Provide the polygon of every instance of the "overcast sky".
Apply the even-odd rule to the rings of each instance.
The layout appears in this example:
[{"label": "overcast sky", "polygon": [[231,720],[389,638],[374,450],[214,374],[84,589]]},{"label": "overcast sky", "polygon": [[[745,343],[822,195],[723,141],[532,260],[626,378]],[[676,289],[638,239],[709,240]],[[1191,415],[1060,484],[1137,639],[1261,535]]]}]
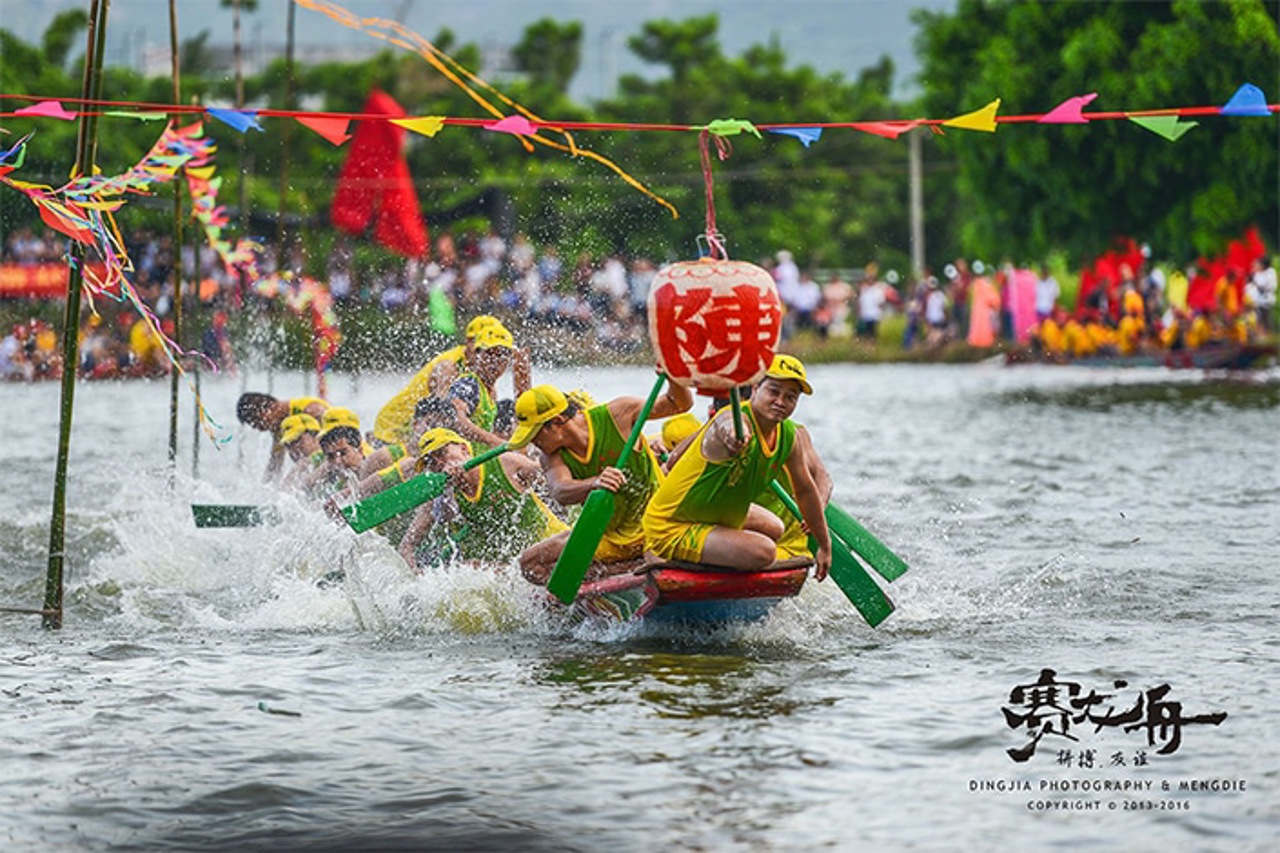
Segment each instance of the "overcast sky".
[{"label": "overcast sky", "polygon": [[[624,42],[648,20],[685,18],[718,12],[721,49],[732,57],[776,34],[792,65],[807,64],[822,72],[841,72],[851,78],[886,54],[895,62],[900,95],[918,69],[911,49],[915,30],[908,17],[912,7],[953,10],[956,0],[454,0],[345,0],[341,4],[358,16],[397,19],[428,40],[448,26],[460,41],[496,48],[516,43],[527,25],[545,16],[564,21],[578,20],[584,24],[583,60],[571,91],[580,100],[591,100],[610,93],[609,82],[622,73],[654,73],[627,50]],[[162,0],[111,0],[108,24],[108,62],[136,64],[147,48],[166,53],[162,63],[167,66],[168,32],[167,3]],[[69,8],[88,8],[87,0],[0,0],[0,25],[26,41],[36,41],[56,12]],[[336,45],[348,50],[375,52],[386,43],[338,25],[320,14],[300,7],[297,12],[297,38],[300,45]],[[232,39],[232,15],[215,0],[182,0],[177,4],[180,39],[191,38],[206,28],[211,31],[210,44],[229,44]],[[244,15],[244,42],[248,51],[276,52],[283,43],[288,0],[260,0],[257,12]]]}]

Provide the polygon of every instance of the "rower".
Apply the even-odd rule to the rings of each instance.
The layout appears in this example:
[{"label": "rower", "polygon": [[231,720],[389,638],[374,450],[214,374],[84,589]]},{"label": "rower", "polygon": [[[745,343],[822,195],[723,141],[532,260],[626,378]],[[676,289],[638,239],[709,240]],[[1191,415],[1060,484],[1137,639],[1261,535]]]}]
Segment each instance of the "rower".
[{"label": "rower", "polygon": [[426,397],[419,400],[415,406],[410,427],[410,440],[408,444],[399,442],[385,443],[370,441],[371,451],[367,453],[359,474],[362,479],[376,472],[380,472],[389,467],[399,465],[406,468],[406,480],[412,473],[412,468],[417,456],[419,438],[427,430],[436,426],[454,426],[456,419],[454,408],[445,400],[434,397]]},{"label": "rower", "polygon": [[817,579],[825,578],[831,563],[831,542],[824,516],[822,500],[811,473],[810,446],[796,438],[796,425],[790,419],[801,394],[812,394],[802,362],[791,355],[778,355],[747,402],[741,403],[743,437],[736,437],[732,409],[721,409],[691,440],[651,500],[644,517],[645,546],[657,559],[702,563],[748,571],[763,571],[776,561],[778,543],[785,529],[778,517],[754,503],[770,488],[769,483],[785,471],[790,477],[804,521],[819,547],[815,556]]},{"label": "rower", "polygon": [[449,475],[452,499],[445,495],[420,507],[400,542],[399,552],[415,571],[419,570],[419,547],[440,520],[448,523],[451,548],[460,559],[498,565],[505,564],[534,542],[568,529],[529,489],[542,478],[538,464],[522,453],[504,453],[474,468],[464,469],[464,465],[472,456],[472,445],[456,431],[437,426],[421,436],[419,471],[443,472]]},{"label": "rower", "polygon": [[660,436],[657,440],[651,442],[651,446],[663,466],[664,474],[674,464],[676,451],[686,440],[700,429],[701,424],[697,417],[690,412],[685,412],[670,418],[663,424]]},{"label": "rower", "polygon": [[[377,414],[373,431],[374,443],[398,443],[411,446],[413,441],[410,431],[410,424],[415,406],[419,400],[430,397],[444,398],[454,380],[462,373],[472,370],[476,359],[475,341],[482,331],[488,328],[506,329],[498,319],[490,315],[479,315],[469,322],[464,330],[465,343],[442,352],[433,358],[411,378],[407,385],[387,402]],[[530,386],[529,356],[526,350],[517,350],[513,356],[513,377],[516,395]]]},{"label": "rower", "polygon": [[284,448],[279,439],[279,429],[284,419],[292,415],[303,413],[310,415],[318,420],[322,419],[329,406],[325,400],[314,397],[302,397],[280,400],[271,395],[257,392],[246,392],[237,400],[237,416],[240,422],[258,430],[271,433],[273,438],[270,458],[263,478],[264,482],[271,482],[279,475],[285,455]]},{"label": "rower", "polygon": [[504,439],[494,431],[498,412],[496,384],[499,379],[515,361],[518,353],[524,353],[522,357],[527,360],[527,353],[516,349],[511,333],[500,325],[489,325],[478,332],[473,343],[475,356],[451,384],[446,397],[453,405],[457,414],[456,431],[470,442],[496,448]]},{"label": "rower", "polygon": [[326,463],[313,474],[307,485],[328,493],[332,493],[345,486],[355,477],[365,457],[366,447],[362,439],[358,417],[350,409],[335,407],[328,410],[321,422],[321,430],[318,438]]},{"label": "rower", "polygon": [[[626,395],[585,409],[552,385],[539,385],[520,395],[516,402],[517,427],[508,445],[516,450],[532,443],[541,453],[541,465],[553,500],[563,505],[582,504],[593,489],[602,487],[617,494],[616,506],[593,557],[595,576],[628,570],[641,563],[644,547],[643,512],[661,480],[661,468],[650,447],[641,439],[622,471],[614,466],[646,401]],[[532,546],[521,555],[521,569],[528,581],[545,585],[569,537],[567,532]],[[668,381],[666,394],[653,405],[649,418],[662,418],[687,412],[694,402],[690,390]]]},{"label": "rower", "polygon": [[318,436],[320,425],[316,418],[306,413],[301,413],[284,418],[279,429],[279,440],[294,464],[281,484],[286,487],[299,486],[306,482],[308,476],[324,463],[324,454],[319,445]]}]

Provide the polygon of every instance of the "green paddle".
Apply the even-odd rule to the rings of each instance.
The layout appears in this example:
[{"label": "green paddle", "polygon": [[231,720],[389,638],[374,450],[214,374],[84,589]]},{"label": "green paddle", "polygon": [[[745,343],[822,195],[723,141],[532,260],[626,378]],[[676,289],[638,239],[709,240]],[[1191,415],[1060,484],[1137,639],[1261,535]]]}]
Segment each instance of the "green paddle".
[{"label": "green paddle", "polygon": [[[616,496],[611,490],[597,488],[591,491],[550,576],[547,589],[568,605],[573,603],[602,537],[615,510]],[[660,374],[636,420],[626,444],[612,467],[623,469],[666,380],[664,375]]]},{"label": "green paddle", "polygon": [[202,528],[223,528],[260,526],[264,524],[277,524],[281,520],[279,512],[275,506],[204,504],[191,504],[195,526]]},{"label": "green paddle", "polygon": [[[894,611],[894,605],[840,539],[832,537],[832,561],[830,575],[848,599],[858,610],[870,626],[876,627]],[[771,488],[792,514],[798,519],[802,519],[802,515],[792,496],[775,480],[770,483]],[[809,547],[814,548],[816,544],[811,538]]]},{"label": "green paddle", "polygon": [[[410,510],[442,494],[449,478],[444,472],[430,472],[421,474],[391,488],[340,508],[342,514],[354,532],[364,532],[394,517]],[[505,443],[473,457],[463,465],[464,470],[469,470],[507,451],[509,447]]]},{"label": "green paddle", "polygon": [[855,552],[883,577],[888,581],[894,581],[908,570],[907,563],[872,534],[859,522],[842,509],[834,504],[828,504],[825,511],[825,518],[834,535],[838,536],[849,548]]}]

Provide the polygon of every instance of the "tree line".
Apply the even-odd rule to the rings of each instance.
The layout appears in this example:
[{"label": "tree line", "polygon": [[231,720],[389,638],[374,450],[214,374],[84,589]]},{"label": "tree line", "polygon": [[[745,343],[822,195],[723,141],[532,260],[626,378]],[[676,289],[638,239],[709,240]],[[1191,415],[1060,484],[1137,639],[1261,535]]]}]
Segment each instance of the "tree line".
[{"label": "tree line", "polygon": [[[1280,96],[1280,4],[1272,0],[1064,3],[959,0],[954,12],[913,12],[921,70],[918,97],[895,98],[896,69],[885,56],[850,79],[792,62],[774,39],[728,56],[719,45],[717,15],[648,22],[627,40],[627,49],[662,72],[655,77],[622,76],[612,98],[580,104],[567,93],[581,60],[582,24],[544,19],[529,26],[511,54],[519,73],[499,88],[549,120],[698,124],[729,117],[765,122],[875,121],[960,115],[1001,97],[1003,114],[1042,113],[1071,96],[1097,91],[1092,109],[1129,111],[1221,104],[1245,81]],[[927,262],[936,270],[957,255],[1029,263],[1057,254],[1080,266],[1122,234],[1150,243],[1157,257],[1183,262],[1217,250],[1255,223],[1274,246],[1280,222],[1280,130],[1274,113],[1268,118],[1209,117],[1174,144],[1127,121],[1096,121],[1086,126],[1004,124],[995,134],[921,129]],[[679,220],[596,163],[541,149],[530,155],[510,136],[449,127],[433,139],[413,137],[407,155],[424,210],[446,210],[495,189],[512,199],[520,229],[569,256],[579,252],[644,254],[660,260],[691,256],[705,220],[697,134],[669,132],[580,133],[580,143],[611,159],[680,209]],[[817,267],[856,267],[872,260],[904,270],[910,265],[908,145],[851,130],[829,130],[809,149],[785,135],[735,136],[732,157],[714,165],[718,222],[734,256],[753,260],[785,247]],[[224,204],[240,199],[261,218],[283,211],[320,275],[332,233],[306,225],[323,223],[345,150],[275,119],[264,133],[238,134],[215,124]],[[288,108],[301,102],[326,111],[358,112],[372,87],[385,89],[412,115],[481,116],[469,98],[414,54],[386,49],[366,60],[288,67],[283,57],[243,82],[246,107]],[[0,92],[73,97],[79,92],[83,11],[57,15],[37,45],[0,30]],[[212,66],[205,32],[182,42],[183,100],[226,103],[235,96],[231,70]],[[75,125],[42,120],[19,178],[58,185],[64,182],[74,149]],[[98,160],[104,172],[136,163],[156,137],[156,125],[112,118],[103,127]],[[169,103],[172,80],[111,66],[103,88],[111,100]],[[158,199],[124,209],[121,226],[165,228],[172,204]],[[0,233],[38,220],[25,198],[0,193]],[[469,68],[479,69],[480,49],[443,29],[430,41]],[[282,199],[279,174],[287,167],[288,187]],[[378,250],[368,246],[361,255],[376,263]],[[455,227],[484,227],[477,218]]]}]

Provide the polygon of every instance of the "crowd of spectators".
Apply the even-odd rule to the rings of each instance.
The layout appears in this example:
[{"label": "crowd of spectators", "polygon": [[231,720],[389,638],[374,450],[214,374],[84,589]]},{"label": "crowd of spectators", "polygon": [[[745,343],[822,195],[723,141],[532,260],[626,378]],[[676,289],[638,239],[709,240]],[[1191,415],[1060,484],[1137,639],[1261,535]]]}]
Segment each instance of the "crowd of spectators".
[{"label": "crowd of spectators", "polygon": [[[670,260],[618,255],[562,257],[555,246],[538,247],[520,232],[508,240],[492,229],[485,233],[437,234],[428,260],[397,260],[356,268],[353,238],[339,237],[327,259],[310,258],[296,245],[284,253],[282,269],[326,281],[338,310],[374,306],[391,315],[431,310],[433,301],[448,301],[460,315],[499,314],[528,326],[560,329],[605,351],[624,354],[642,351],[647,344],[646,299],[658,266]],[[1007,290],[1011,268],[991,269],[959,258],[945,266],[941,280],[928,269],[903,281],[893,269],[882,275],[875,261],[857,269],[819,271],[797,262],[792,252],[783,249],[756,261],[773,275],[784,310],[782,342],[801,334],[871,343],[881,336],[881,323],[891,311],[904,314],[903,348],[936,347],[960,339],[980,348],[1015,339]],[[130,276],[139,296],[163,325],[172,323],[174,265],[180,264],[183,282],[197,280],[199,301],[219,318],[201,344],[209,357],[225,365],[232,357],[226,334],[226,313],[266,298],[227,271],[212,246],[187,243],[176,254],[171,235],[139,230],[126,236],[126,248],[134,268]],[[169,366],[143,340],[140,317],[123,305],[104,311],[110,322],[85,321],[82,372],[115,372],[164,372]],[[0,264],[61,263],[66,242],[59,234],[23,227],[9,233],[0,248]],[[1275,271],[1263,264],[1248,283],[1262,329],[1270,331],[1275,297]],[[1135,287],[1148,303],[1148,325],[1157,329],[1165,274],[1156,266],[1134,271]],[[1036,275],[1036,315],[1041,322],[1062,306],[1059,284],[1042,265]],[[277,272],[275,247],[267,245],[259,258],[259,277]],[[16,329],[4,343],[9,351],[30,346],[28,334],[19,342]]]}]

